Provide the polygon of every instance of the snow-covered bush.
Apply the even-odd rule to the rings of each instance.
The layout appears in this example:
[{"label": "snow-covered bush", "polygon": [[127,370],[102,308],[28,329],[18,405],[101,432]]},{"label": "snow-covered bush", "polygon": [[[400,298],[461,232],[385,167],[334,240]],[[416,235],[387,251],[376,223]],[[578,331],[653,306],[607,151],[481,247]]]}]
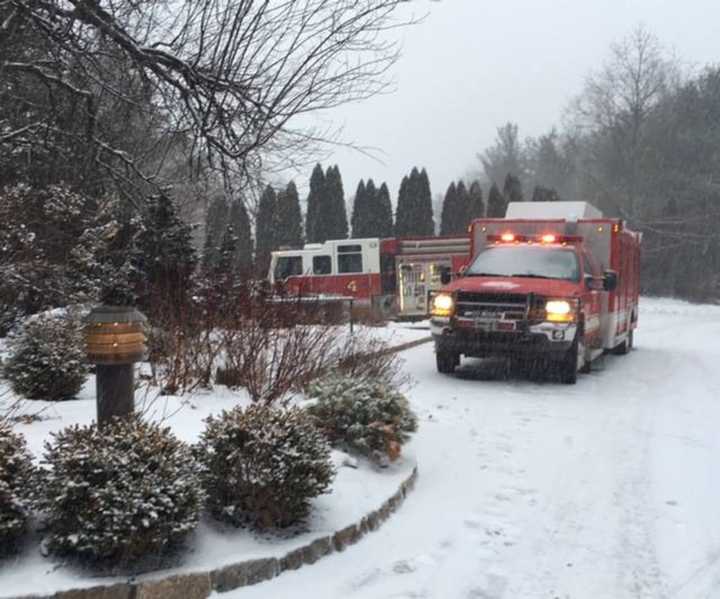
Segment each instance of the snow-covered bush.
[{"label": "snow-covered bush", "polygon": [[283,409],[254,405],[244,410],[238,407],[230,411],[225,411],[217,418],[210,417],[197,449],[199,458],[203,463],[203,475],[210,511],[216,518],[237,525],[250,524],[261,528],[289,526],[305,517],[309,513],[311,499],[327,491],[335,475],[330,456],[330,448],[327,441],[314,425],[307,413],[297,408]]},{"label": "snow-covered bush", "polygon": [[37,188],[24,183],[0,189],[0,336],[15,327],[25,316],[72,303],[88,301],[96,298],[98,285],[108,271],[101,268],[102,256],[110,237],[113,217],[108,208],[116,203],[80,194],[63,184]]},{"label": "snow-covered bush", "polygon": [[10,336],[8,342],[9,357],[3,366],[4,375],[11,383],[13,390],[18,394],[31,399],[41,399],[54,401],[71,398],[78,393],[86,379],[88,370],[81,327],[77,319],[65,314],[47,313],[28,318],[22,328]]},{"label": "snow-covered bush", "polygon": [[405,396],[390,385],[364,377],[352,377],[335,373],[308,386],[308,396],[317,400],[307,409],[333,445],[365,456],[380,464],[393,460],[399,455],[401,446],[417,428],[417,420]]},{"label": "snow-covered bush", "polygon": [[92,561],[126,565],[145,556],[160,556],[177,547],[197,525],[204,497],[191,449],[172,434],[169,429],[135,419],[117,419],[104,427],[75,425],[53,435],[53,440],[45,445],[43,482],[37,501],[37,508],[44,513],[48,530],[47,547],[55,553],[72,555]]},{"label": "snow-covered bush", "polygon": [[28,514],[29,498],[34,486],[34,470],[31,457],[27,450],[24,438],[20,435],[16,434],[6,425],[0,424],[0,555],[11,553],[16,547],[17,542],[24,532]]}]

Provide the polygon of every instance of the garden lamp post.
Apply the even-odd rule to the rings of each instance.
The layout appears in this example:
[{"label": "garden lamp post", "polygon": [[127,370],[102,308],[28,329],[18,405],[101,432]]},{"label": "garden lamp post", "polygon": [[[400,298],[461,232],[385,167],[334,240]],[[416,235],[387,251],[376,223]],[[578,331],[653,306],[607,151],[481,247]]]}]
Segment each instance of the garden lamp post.
[{"label": "garden lamp post", "polygon": [[101,426],[115,416],[124,417],[134,414],[134,363],[143,360],[146,351],[144,328],[147,319],[142,313],[131,307],[102,305],[93,309],[86,319],[86,347],[89,362],[96,364],[96,386],[97,422]]}]

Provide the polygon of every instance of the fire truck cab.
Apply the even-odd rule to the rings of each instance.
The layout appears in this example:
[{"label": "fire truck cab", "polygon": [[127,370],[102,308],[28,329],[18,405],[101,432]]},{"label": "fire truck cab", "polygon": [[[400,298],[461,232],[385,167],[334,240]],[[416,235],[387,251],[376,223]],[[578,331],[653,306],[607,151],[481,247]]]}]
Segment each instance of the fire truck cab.
[{"label": "fire truck cab", "polygon": [[456,280],[444,287],[433,299],[431,328],[435,344],[437,368],[441,373],[452,373],[459,364],[461,356],[479,357],[500,356],[545,363],[557,367],[562,382],[574,384],[579,372],[588,372],[594,360],[608,350],[622,355],[631,349],[638,320],[639,274],[641,235],[627,229],[622,220],[606,218],[595,208],[583,202],[510,202],[505,219],[479,219],[470,224],[471,258],[469,265]]}]

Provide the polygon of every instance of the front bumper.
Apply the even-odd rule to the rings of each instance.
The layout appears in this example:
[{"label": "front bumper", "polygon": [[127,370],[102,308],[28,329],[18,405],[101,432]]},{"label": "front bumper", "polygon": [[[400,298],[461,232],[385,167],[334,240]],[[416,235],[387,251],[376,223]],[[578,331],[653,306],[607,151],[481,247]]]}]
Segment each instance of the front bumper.
[{"label": "front bumper", "polygon": [[553,323],[549,322],[533,323],[518,320],[513,331],[494,330],[494,322],[478,323],[469,319],[433,317],[430,322],[431,328],[437,351],[448,352],[474,357],[501,356],[532,356],[545,355],[551,359],[561,359],[570,348],[577,332],[576,323]]}]

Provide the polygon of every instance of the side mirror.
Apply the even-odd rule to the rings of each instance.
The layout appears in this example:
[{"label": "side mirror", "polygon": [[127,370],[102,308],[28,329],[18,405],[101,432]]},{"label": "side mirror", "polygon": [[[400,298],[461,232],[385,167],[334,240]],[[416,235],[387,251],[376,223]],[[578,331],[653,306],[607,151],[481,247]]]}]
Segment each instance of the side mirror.
[{"label": "side mirror", "polygon": [[605,289],[605,281],[596,278],[591,275],[587,274],[584,277],[585,285],[587,289],[598,291],[601,291]]},{"label": "side mirror", "polygon": [[617,272],[611,270],[607,270],[604,274],[603,283],[604,290],[612,292],[617,288],[618,281],[618,277]]},{"label": "side mirror", "polygon": [[451,270],[449,267],[444,267],[441,269],[440,276],[440,280],[442,285],[446,285],[450,283],[452,279],[452,275]]}]

